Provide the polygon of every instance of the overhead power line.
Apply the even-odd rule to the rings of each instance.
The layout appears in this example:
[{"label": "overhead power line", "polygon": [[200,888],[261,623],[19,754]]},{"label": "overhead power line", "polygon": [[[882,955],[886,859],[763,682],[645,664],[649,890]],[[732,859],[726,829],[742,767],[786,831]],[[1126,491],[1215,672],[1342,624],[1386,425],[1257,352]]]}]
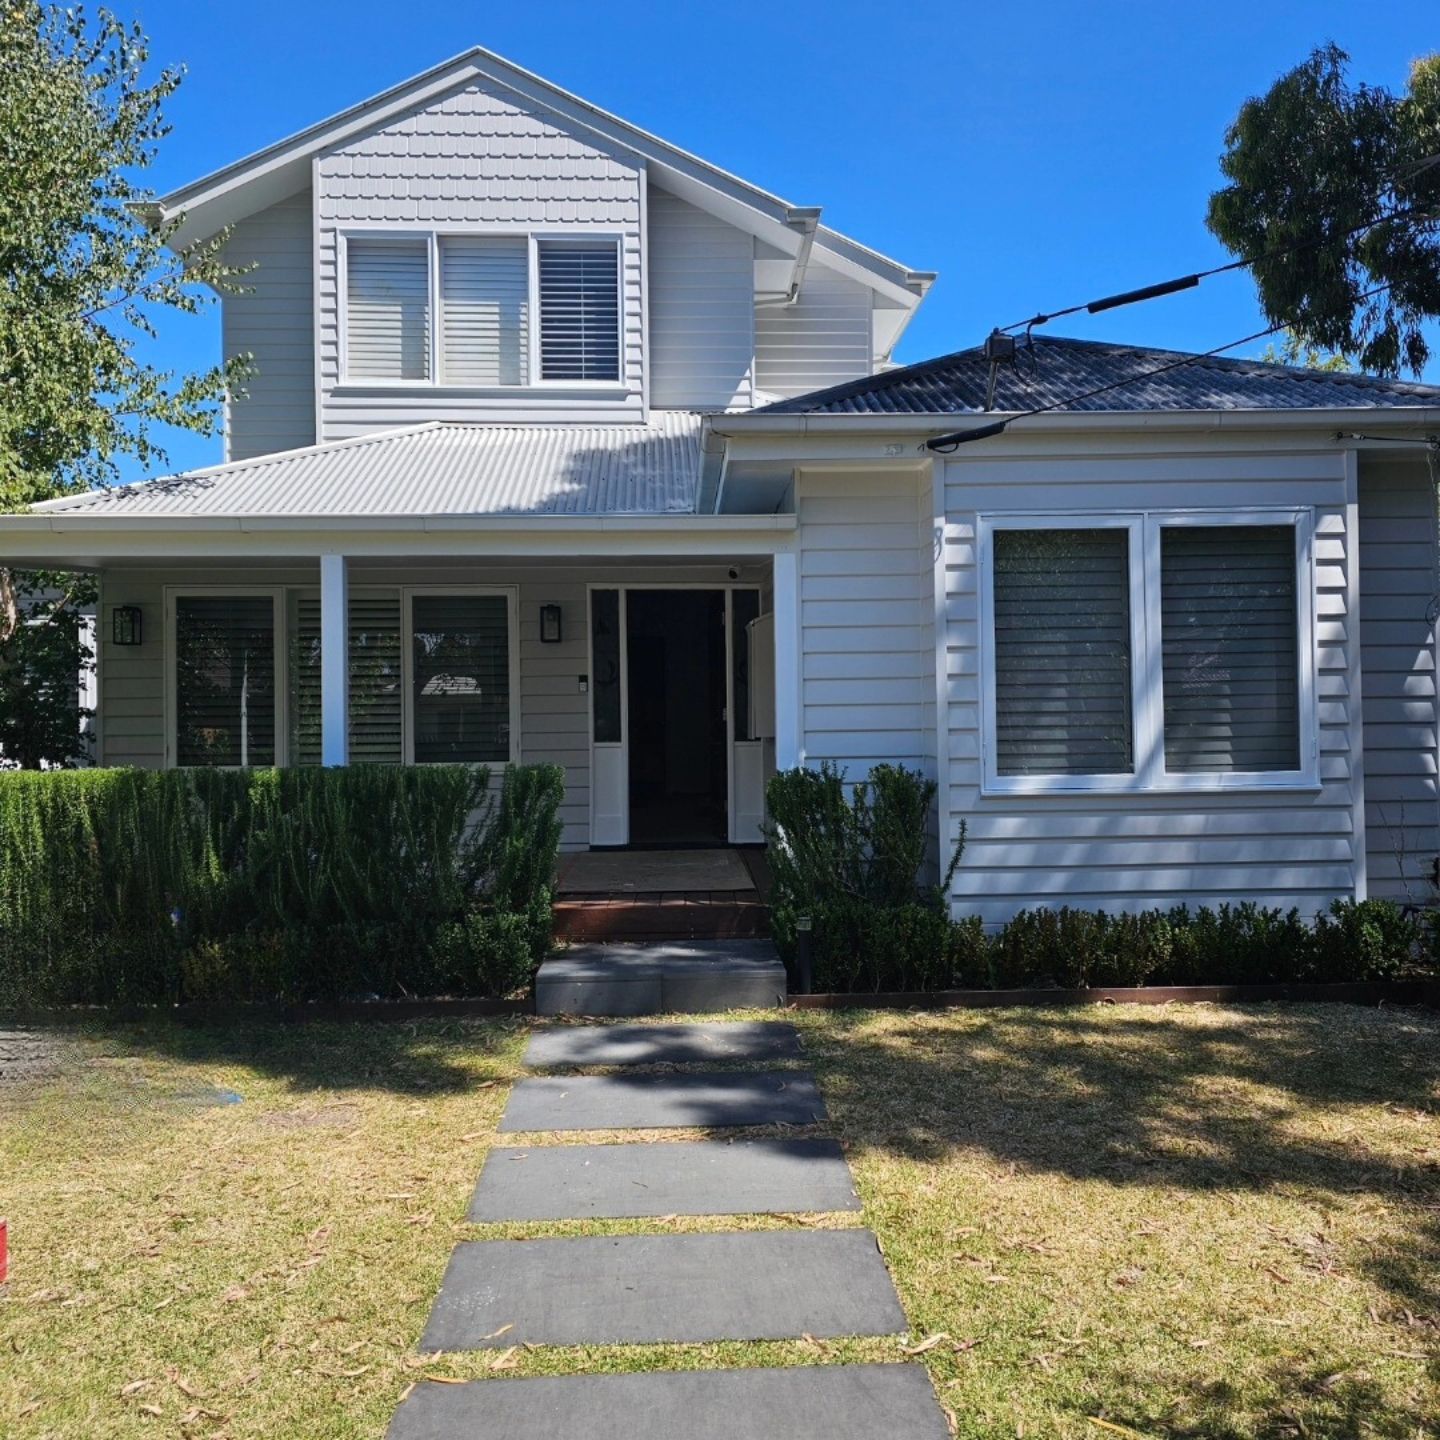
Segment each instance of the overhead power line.
[{"label": "overhead power line", "polygon": [[1245,257],[1204,270],[1048,312],[1037,313],[1029,318],[1000,328],[1003,334],[1022,329],[1029,330],[1054,320],[1082,312],[1095,314],[1194,288],[1208,278],[1253,266],[1267,260],[1349,240],[1356,235],[1389,221],[1413,218],[1434,219],[1436,215],[1426,207],[1410,206],[1361,223],[1335,239],[1313,240],[1267,250],[1255,256]]}]

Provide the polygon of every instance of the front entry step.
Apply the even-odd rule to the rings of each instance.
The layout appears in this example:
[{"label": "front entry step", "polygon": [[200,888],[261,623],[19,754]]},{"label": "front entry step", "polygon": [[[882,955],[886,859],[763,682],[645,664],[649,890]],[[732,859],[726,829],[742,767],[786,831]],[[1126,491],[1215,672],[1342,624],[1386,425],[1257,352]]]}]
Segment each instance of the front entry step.
[{"label": "front entry step", "polygon": [[785,1005],[787,994],[786,973],[772,942],[754,939],[702,942],[673,942],[644,945],[579,945],[542,963],[535,982],[536,1012],[542,1015],[613,1016],[712,1012],[738,1008],[767,1008]]}]

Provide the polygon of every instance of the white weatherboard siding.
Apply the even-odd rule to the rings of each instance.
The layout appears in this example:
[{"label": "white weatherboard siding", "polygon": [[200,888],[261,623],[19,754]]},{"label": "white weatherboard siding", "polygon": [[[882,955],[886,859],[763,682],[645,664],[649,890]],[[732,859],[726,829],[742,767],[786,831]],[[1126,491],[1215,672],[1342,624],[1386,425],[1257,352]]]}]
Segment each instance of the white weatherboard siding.
[{"label": "white weatherboard siding", "polygon": [[[561,118],[470,82],[358,139],[317,156],[319,293],[317,297],[322,439],[332,439],[429,420],[484,421],[508,419],[637,420],[643,392],[642,203],[643,173],[631,156],[602,148],[593,135],[569,129]],[[403,231],[414,230],[564,234],[604,233],[621,237],[622,385],[611,387],[544,387],[477,390],[444,387],[341,384],[337,252],[341,232]]]},{"label": "white weatherboard siding", "polygon": [[1429,866],[1440,847],[1437,811],[1437,716],[1435,627],[1429,616],[1437,585],[1435,490],[1425,461],[1364,454],[1359,459],[1359,509],[1366,823],[1369,893],[1402,900],[1429,898]]},{"label": "white weatherboard siding", "polygon": [[831,759],[853,780],[863,780],[876,763],[897,763],[934,775],[934,620],[929,481],[911,472],[861,473],[802,473],[799,484],[799,543],[802,753],[808,765]]},{"label": "white weatherboard siding", "polygon": [[[1350,681],[1359,642],[1348,617],[1357,546],[1346,530],[1345,461],[1335,448],[1313,453],[1245,450],[1212,437],[1192,445],[1148,439],[1078,442],[1023,437],[1018,432],[1001,447],[974,447],[946,465],[945,581],[950,823],[968,823],[968,844],[952,890],[953,910],[999,924],[1021,909],[1039,905],[1124,910],[1253,900],[1312,913],[1354,891],[1357,864],[1350,736],[1359,719]],[[1320,787],[1311,791],[1210,791],[984,795],[982,791],[980,647],[976,520],[981,513],[1078,514],[1059,523],[1084,524],[1083,514],[1200,508],[1235,510],[1256,506],[1315,506],[1315,590]]]},{"label": "white weatherboard siding", "polygon": [[228,398],[225,418],[226,460],[237,460],[315,443],[315,373],[314,358],[312,196],[308,189],[240,221],[232,231],[223,252],[227,263],[252,267],[238,282],[245,290],[222,297],[222,347],[226,359],[247,353],[253,357],[254,372],[241,393]]},{"label": "white weatherboard siding", "polygon": [[872,374],[872,293],[865,287],[812,259],[805,275],[800,296],[794,304],[755,307],[756,386],[772,396],[791,397],[864,377]]},{"label": "white weatherboard siding", "polygon": [[[562,847],[570,851],[588,846],[590,797],[589,695],[580,692],[579,677],[589,672],[586,582],[624,584],[683,582],[699,587],[728,584],[727,565],[566,567],[505,566],[483,563],[418,565],[351,562],[347,578],[352,596],[374,586],[518,586],[519,624],[520,757],[524,763],[558,763],[565,770]],[[105,707],[100,764],[159,768],[165,764],[164,593],[166,586],[287,586],[318,594],[319,567],[115,569],[104,572],[101,672]],[[110,641],[110,607],[130,604],[142,607],[144,644],[139,647],[115,647]],[[539,610],[545,604],[561,605],[563,640],[557,644],[539,641]]]},{"label": "white weatherboard siding", "polygon": [[666,192],[651,188],[647,196],[651,401],[658,408],[725,409],[753,404],[754,333],[754,243],[751,236]]}]

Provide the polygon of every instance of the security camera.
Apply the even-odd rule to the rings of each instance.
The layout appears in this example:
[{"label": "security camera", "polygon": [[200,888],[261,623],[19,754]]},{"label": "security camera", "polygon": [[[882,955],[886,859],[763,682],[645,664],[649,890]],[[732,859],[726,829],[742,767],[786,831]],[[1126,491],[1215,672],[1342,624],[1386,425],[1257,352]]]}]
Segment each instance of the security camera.
[{"label": "security camera", "polygon": [[738,580],[739,576],[739,572],[738,568],[732,566],[727,570],[728,578],[732,581]]}]

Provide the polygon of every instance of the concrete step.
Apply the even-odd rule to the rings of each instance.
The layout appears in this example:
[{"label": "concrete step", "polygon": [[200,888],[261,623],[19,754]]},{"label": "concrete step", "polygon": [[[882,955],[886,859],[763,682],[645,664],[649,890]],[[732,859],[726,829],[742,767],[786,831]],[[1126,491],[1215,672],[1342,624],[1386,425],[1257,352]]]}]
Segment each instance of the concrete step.
[{"label": "concrete step", "polygon": [[746,939],[719,941],[673,941],[648,944],[576,945],[542,963],[536,978],[536,1010],[540,1015],[625,1016],[671,1013],[694,1013],[781,1006],[787,1001],[785,969],[770,941]]}]

